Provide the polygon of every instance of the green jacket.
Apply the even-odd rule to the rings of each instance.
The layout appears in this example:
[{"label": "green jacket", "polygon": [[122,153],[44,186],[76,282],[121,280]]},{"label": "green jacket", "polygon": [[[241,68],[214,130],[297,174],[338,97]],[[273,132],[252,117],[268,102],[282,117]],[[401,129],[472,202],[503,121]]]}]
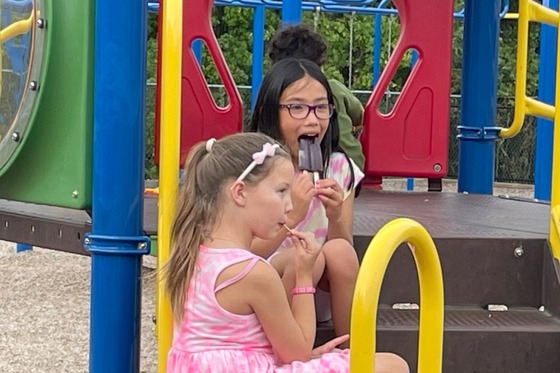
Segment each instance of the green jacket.
[{"label": "green jacket", "polygon": [[[364,170],[365,157],[363,153],[362,146],[357,136],[361,132],[363,124],[363,117],[364,109],[361,103],[346,86],[334,79],[329,79],[329,84],[333,94],[338,118],[340,138],[339,143],[340,146],[362,171]],[[353,132],[358,132],[355,136]]]}]

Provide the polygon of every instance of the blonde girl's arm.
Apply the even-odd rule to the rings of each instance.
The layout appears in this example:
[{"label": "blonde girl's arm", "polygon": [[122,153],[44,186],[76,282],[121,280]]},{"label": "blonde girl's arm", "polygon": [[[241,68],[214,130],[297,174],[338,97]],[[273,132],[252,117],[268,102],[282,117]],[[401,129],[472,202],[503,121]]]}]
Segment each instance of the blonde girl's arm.
[{"label": "blonde girl's arm", "polygon": [[253,284],[257,290],[250,304],[260,321],[267,336],[282,362],[289,363],[295,360],[305,361],[310,360],[316,331],[316,324],[314,300],[314,292],[312,275],[314,266],[320,251],[320,247],[312,233],[291,231],[290,236],[296,252],[294,260],[295,282],[294,290],[298,290],[292,297],[291,307],[289,306],[282,282],[273,268],[269,266],[263,276],[269,276],[269,279],[258,279],[257,283]]},{"label": "blonde girl's arm", "polygon": [[[244,291],[250,305],[258,318],[269,341],[282,363],[290,363],[294,361],[306,361],[310,359],[315,336],[316,321],[315,317],[314,294],[299,294],[294,296],[291,307],[288,302],[283,284],[277,272],[270,265],[261,262],[256,265],[242,282],[249,282]],[[313,287],[311,270],[307,275],[303,274],[296,279],[296,287]]]}]

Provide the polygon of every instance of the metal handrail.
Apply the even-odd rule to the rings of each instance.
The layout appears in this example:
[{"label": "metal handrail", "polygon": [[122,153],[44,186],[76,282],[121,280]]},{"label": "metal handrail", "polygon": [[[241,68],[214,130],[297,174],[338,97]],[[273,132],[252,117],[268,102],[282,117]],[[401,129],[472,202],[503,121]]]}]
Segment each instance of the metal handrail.
[{"label": "metal handrail", "polygon": [[558,28],[560,19],[559,13],[532,0],[519,0],[518,33],[517,59],[516,70],[516,80],[514,118],[510,126],[500,130],[500,137],[505,138],[511,138],[518,134],[522,129],[525,116],[530,115],[549,119],[553,119],[555,114],[555,107],[527,96],[526,92],[527,80],[527,67],[529,24],[530,21],[534,21],[548,24]]},{"label": "metal handrail", "polygon": [[378,304],[382,280],[391,257],[401,243],[408,242],[417,267],[420,291],[420,315],[418,357],[418,372],[440,372],[442,368],[444,313],[444,296],[442,272],[439,259],[435,245],[429,234],[423,226],[414,220],[405,218],[400,218],[387,223],[375,236],[370,243],[363,259],[358,276],[353,301],[350,340],[350,372],[374,372],[375,360],[375,330]]},{"label": "metal handrail", "polygon": [[[554,119],[554,126],[552,164],[551,198],[550,226],[549,229],[549,241],[552,253],[555,258],[560,261],[560,110],[557,110]],[[556,84],[555,91],[555,101],[557,106],[560,105],[560,85]],[[560,69],[557,68],[556,81],[558,82],[560,78]],[[560,46],[557,50],[557,57],[560,58]],[[558,38],[556,43],[560,43],[560,38]]]},{"label": "metal handrail", "polygon": [[560,260],[560,205],[557,205],[551,208],[550,221],[550,234],[549,239],[551,248],[553,255],[556,259]]}]

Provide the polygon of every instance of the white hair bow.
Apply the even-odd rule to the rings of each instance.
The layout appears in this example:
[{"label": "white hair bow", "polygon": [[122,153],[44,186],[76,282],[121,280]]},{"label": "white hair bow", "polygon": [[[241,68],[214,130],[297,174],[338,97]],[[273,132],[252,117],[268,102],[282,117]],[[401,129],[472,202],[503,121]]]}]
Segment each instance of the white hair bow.
[{"label": "white hair bow", "polygon": [[253,161],[243,172],[237,179],[236,181],[242,181],[255,167],[255,166],[263,164],[266,158],[267,157],[271,157],[275,155],[275,151],[280,145],[276,144],[264,143],[262,151],[254,153],[252,157]]},{"label": "white hair bow", "polygon": [[206,150],[209,154],[210,153],[214,144],[217,140],[214,138],[210,138],[206,143]]}]

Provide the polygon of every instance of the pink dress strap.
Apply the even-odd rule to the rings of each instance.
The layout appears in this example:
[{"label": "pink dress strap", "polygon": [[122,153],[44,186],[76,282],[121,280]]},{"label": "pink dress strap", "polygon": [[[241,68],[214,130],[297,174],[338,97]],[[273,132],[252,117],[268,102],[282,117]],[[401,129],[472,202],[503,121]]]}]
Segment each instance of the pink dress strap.
[{"label": "pink dress strap", "polygon": [[215,288],[214,292],[216,293],[224,288],[233,284],[245,277],[248,273],[256,264],[262,258],[256,257],[255,256],[248,264],[245,268],[243,268],[245,269],[235,276],[223,282]]}]

